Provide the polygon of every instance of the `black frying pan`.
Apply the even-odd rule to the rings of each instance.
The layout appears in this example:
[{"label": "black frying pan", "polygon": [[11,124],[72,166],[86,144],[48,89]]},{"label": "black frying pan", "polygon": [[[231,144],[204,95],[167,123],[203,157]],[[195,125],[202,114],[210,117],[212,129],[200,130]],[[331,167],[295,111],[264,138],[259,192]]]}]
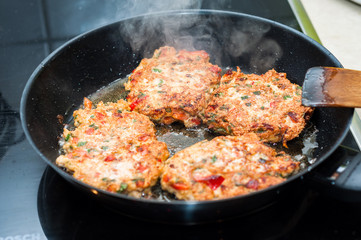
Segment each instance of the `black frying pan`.
[{"label": "black frying pan", "polygon": [[282,24],[257,17],[243,14],[219,11],[193,11],[189,10],[155,14],[126,19],[89,32],[75,38],[59,48],[44,60],[31,76],[25,88],[21,103],[21,119],[27,138],[38,153],[54,170],[71,183],[124,214],[138,218],[155,221],[188,224],[225,219],[253,212],[270,204],[293,189],[297,180],[329,157],[342,141],[348,131],[354,109],[328,108],[320,108],[315,111],[311,121],[314,127],[318,130],[316,139],[319,146],[313,153],[314,163],[283,183],[251,194],[222,200],[193,202],[175,201],[168,202],[155,200],[137,199],[123,195],[110,193],[82,183],[55,165],[55,160],[59,154],[58,138],[61,134],[63,125],[58,122],[57,116],[61,115],[70,120],[73,110],[80,106],[84,98],[117,79],[126,77],[139,63],[142,58],[151,56],[154,50],[165,45],[173,46],[179,49],[203,49],[211,55],[211,62],[225,68],[239,66],[244,72],[261,74],[272,68],[280,72],[286,72],[289,79],[301,85],[307,69],[314,66],[325,66],[342,67],[336,58],[327,50],[319,44],[303,34]]}]

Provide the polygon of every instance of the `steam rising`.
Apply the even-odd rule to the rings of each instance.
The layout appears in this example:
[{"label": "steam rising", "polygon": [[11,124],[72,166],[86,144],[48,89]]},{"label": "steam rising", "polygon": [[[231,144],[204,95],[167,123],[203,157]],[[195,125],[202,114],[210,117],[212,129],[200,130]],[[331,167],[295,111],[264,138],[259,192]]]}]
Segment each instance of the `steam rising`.
[{"label": "steam rising", "polygon": [[139,9],[139,5],[147,8],[145,12],[150,13],[169,10],[194,9],[190,12],[179,14],[178,10],[170,14],[156,13],[157,18],[152,15],[145,15],[128,22],[120,26],[120,31],[126,41],[130,46],[133,52],[139,53],[144,57],[151,57],[155,49],[166,45],[175,47],[176,49],[199,50],[204,50],[210,54],[212,62],[222,67],[235,67],[235,63],[246,71],[262,73],[275,66],[277,59],[282,57],[282,50],[277,42],[267,36],[270,29],[270,25],[256,20],[234,17],[220,14],[204,14],[199,10],[195,10],[201,8],[201,2],[196,0],[176,1],[167,1],[157,0],[150,2],[145,6],[143,1],[127,2],[132,6],[125,6],[125,9],[132,11],[136,14]]}]

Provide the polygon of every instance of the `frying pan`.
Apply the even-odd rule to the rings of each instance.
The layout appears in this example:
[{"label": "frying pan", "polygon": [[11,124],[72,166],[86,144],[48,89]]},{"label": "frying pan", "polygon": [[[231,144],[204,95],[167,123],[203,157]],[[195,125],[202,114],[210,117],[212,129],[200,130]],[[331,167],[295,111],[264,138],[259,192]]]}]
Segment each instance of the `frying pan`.
[{"label": "frying pan", "polygon": [[353,113],[353,109],[343,108],[320,108],[315,110],[311,123],[317,130],[316,140],[319,146],[313,152],[314,163],[280,184],[251,194],[221,200],[207,201],[161,201],[154,199],[138,199],[120,194],[110,193],[85,184],[75,179],[69,174],[55,165],[55,160],[59,154],[59,146],[58,142],[63,126],[57,119],[60,114],[66,121],[70,119],[73,111],[81,105],[84,97],[93,93],[117,79],[125,78],[139,63],[142,58],[151,56],[154,50],[165,45],[173,46],[178,49],[197,50],[202,49],[209,53],[211,62],[224,68],[240,66],[243,72],[261,74],[272,68],[280,72],[286,72],[289,79],[302,86],[304,76],[308,68],[316,66],[342,67],[339,61],[325,48],[310,38],[295,30],[276,22],[250,15],[223,11],[195,10],[156,13],[125,19],[83,34],[71,40],[56,50],[41,63],[31,76],[24,90],[21,102],[21,119],[26,136],[40,157],[60,175],[72,184],[122,214],[146,220],[170,223],[191,224],[223,220],[257,211],[271,204],[279,198],[294,190],[301,177],[311,171],[330,156],[344,139],[348,131]]}]

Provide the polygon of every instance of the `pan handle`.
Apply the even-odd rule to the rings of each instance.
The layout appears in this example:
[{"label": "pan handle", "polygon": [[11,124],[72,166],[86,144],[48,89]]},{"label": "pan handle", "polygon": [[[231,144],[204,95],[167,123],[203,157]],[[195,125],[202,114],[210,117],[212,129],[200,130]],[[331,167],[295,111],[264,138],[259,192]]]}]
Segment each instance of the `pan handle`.
[{"label": "pan handle", "polygon": [[307,175],[306,180],[309,183],[321,193],[343,201],[352,202],[361,202],[361,153],[354,149],[342,146],[340,146],[333,154],[331,158],[326,160]]}]

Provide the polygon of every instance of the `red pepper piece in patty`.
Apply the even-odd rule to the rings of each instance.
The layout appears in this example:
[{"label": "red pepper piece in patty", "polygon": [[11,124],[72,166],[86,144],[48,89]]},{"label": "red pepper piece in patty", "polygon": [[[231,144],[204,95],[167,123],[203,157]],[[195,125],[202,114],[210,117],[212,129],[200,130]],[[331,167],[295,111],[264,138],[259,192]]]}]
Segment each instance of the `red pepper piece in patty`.
[{"label": "red pepper piece in patty", "polygon": [[228,69],[225,74],[226,75],[232,75],[233,74],[233,70],[232,69]]},{"label": "red pepper piece in patty", "polygon": [[296,123],[298,122],[298,115],[294,112],[288,112],[288,115],[293,122]]},{"label": "red pepper piece in patty", "polygon": [[116,156],[115,158],[114,154],[111,154],[107,156],[104,160],[106,162],[110,162],[116,160]]},{"label": "red pepper piece in patty", "polygon": [[224,177],[220,175],[212,175],[207,177],[199,179],[196,179],[197,182],[201,182],[206,184],[208,186],[213,190],[217,189],[222,183],[224,181]]},{"label": "red pepper piece in patty", "polygon": [[143,163],[139,163],[139,164],[136,168],[137,171],[142,173],[143,172],[148,169],[148,166],[145,166],[141,164]]},{"label": "red pepper piece in patty", "polygon": [[259,182],[256,180],[253,179],[249,181],[246,185],[246,187],[254,190],[257,190],[259,186]]},{"label": "red pepper piece in patty", "polygon": [[138,140],[144,142],[148,140],[149,138],[150,140],[150,135],[149,134],[145,134],[145,135],[140,136],[139,135]]},{"label": "red pepper piece in patty", "polygon": [[166,175],[164,175],[162,179],[165,183],[170,182],[168,181],[172,178],[170,176]]},{"label": "red pepper piece in patty", "polygon": [[101,120],[104,119],[105,115],[104,114],[99,112],[95,112],[95,115],[97,120]]},{"label": "red pepper piece in patty", "polygon": [[215,103],[214,105],[208,105],[208,108],[212,109],[213,110],[214,110],[218,107]]},{"label": "red pepper piece in patty", "polygon": [[274,101],[270,103],[270,107],[273,108],[277,106],[277,103]]},{"label": "red pepper piece in patty", "polygon": [[197,126],[201,124],[201,120],[197,118],[195,118],[190,121],[195,124]]},{"label": "red pepper piece in patty", "polygon": [[173,188],[177,190],[185,190],[189,189],[189,186],[187,184],[179,182],[175,183],[174,183],[170,186]]},{"label": "red pepper piece in patty", "polygon": [[132,112],[136,107],[136,106],[146,98],[146,96],[144,96],[139,98],[138,98],[129,105],[131,106],[129,106]]}]

